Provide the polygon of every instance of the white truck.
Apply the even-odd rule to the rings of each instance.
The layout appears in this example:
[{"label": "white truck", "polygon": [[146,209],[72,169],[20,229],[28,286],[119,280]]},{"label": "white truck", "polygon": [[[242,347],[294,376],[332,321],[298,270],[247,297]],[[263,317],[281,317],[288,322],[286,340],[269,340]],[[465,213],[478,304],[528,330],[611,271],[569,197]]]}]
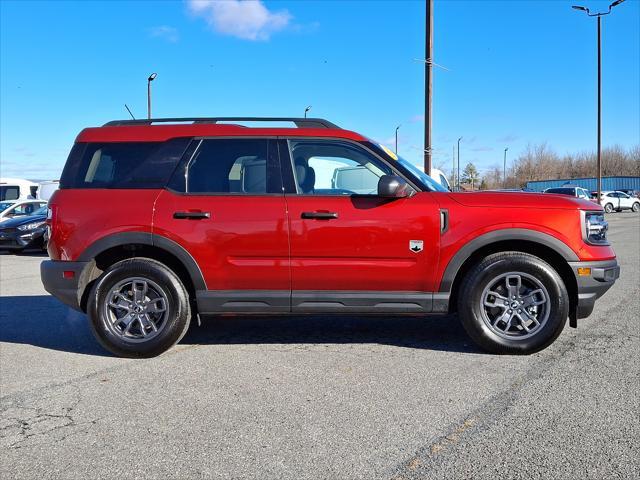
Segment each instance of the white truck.
[{"label": "white truck", "polygon": [[37,194],[39,184],[24,179],[10,178],[0,178],[0,201],[11,200],[18,200],[35,199]]}]

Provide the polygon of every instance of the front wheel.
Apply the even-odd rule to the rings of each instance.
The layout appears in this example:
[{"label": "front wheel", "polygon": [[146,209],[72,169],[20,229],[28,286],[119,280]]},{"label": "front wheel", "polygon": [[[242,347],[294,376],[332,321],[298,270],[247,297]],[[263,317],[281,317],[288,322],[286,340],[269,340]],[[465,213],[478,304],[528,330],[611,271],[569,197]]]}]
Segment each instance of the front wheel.
[{"label": "front wheel", "polygon": [[612,213],[614,209],[612,204],[611,203],[607,203],[604,207],[605,212],[608,213]]},{"label": "front wheel", "polygon": [[635,202],[632,206],[632,210],[633,212],[637,212],[640,211],[640,202]]},{"label": "front wheel", "polygon": [[101,345],[112,353],[122,357],[153,357],[165,352],[180,340],[188,329],[191,314],[188,293],[176,274],[161,263],[147,258],[133,258],[118,262],[107,269],[96,282],[89,297],[88,314],[93,333]]},{"label": "front wheel", "polygon": [[481,347],[489,352],[505,354],[530,354],[544,349],[558,337],[564,327],[569,311],[569,297],[565,286],[559,275],[550,265],[539,258],[529,254],[518,252],[505,252],[488,256],[467,274],[458,296],[458,310],[463,326],[471,338]]}]

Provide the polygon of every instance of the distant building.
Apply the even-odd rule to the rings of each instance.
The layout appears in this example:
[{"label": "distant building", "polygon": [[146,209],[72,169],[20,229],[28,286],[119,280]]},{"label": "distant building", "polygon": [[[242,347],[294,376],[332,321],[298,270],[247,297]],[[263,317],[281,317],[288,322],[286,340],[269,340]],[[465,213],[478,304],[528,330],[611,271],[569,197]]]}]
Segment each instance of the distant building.
[{"label": "distant building", "polygon": [[[535,181],[527,182],[527,189],[540,192],[548,188],[560,187],[566,184],[582,187],[590,191],[597,191],[597,180],[594,176],[590,178],[579,178],[569,179],[547,180]],[[602,191],[612,190],[631,189],[640,191],[640,176],[613,176],[602,178]]]}]

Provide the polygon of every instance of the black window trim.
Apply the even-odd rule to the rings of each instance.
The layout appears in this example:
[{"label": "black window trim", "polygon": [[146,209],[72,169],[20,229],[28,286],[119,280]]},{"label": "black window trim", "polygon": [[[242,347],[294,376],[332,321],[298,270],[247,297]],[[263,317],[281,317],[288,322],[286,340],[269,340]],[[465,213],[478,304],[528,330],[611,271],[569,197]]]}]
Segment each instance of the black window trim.
[{"label": "black window trim", "polygon": [[[280,153],[280,160],[281,170],[283,177],[283,186],[286,195],[291,195],[309,197],[351,198],[352,197],[380,197],[376,194],[359,194],[355,193],[348,195],[314,194],[305,194],[298,191],[299,187],[295,177],[293,162],[293,156],[291,150],[291,141],[319,141],[337,141],[351,144],[357,148],[359,147],[390,168],[393,173],[404,180],[417,192],[425,191],[423,187],[418,185],[410,178],[384,158],[361,142],[356,141],[340,137],[290,136],[281,136],[277,139],[286,141],[287,146],[286,155],[288,155],[288,161],[282,158],[282,153]],[[283,165],[288,164],[287,180],[285,182]],[[295,189],[293,193],[290,188],[284,187],[292,182]]]},{"label": "black window trim", "polygon": [[[281,186],[283,185],[282,178],[282,169],[278,149],[278,136],[268,136],[252,135],[248,136],[238,135],[226,136],[206,136],[192,137],[192,142],[185,151],[185,155],[191,150],[190,155],[180,160],[168,183],[170,183],[174,176],[180,173],[180,168],[184,169],[183,177],[184,179],[183,192],[166,185],[164,189],[176,195],[198,197],[196,196],[217,197],[237,196],[244,197],[283,197],[284,193],[284,188],[279,192],[249,194],[238,192],[187,192],[188,169],[195,155],[198,151],[203,141],[208,140],[247,140],[252,139],[267,140],[267,162],[269,162],[271,155],[275,152],[274,158],[277,164],[281,179]],[[193,149],[190,148],[193,143],[197,143]]]}]

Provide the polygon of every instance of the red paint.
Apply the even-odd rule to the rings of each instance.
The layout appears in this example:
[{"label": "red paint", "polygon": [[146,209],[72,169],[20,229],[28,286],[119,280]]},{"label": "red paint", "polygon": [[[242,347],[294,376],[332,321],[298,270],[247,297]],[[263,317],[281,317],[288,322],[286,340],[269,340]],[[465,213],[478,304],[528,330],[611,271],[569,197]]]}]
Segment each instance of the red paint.
[{"label": "red paint", "polygon": [[[209,290],[324,290],[437,291],[448,263],[462,247],[482,234],[507,228],[523,228],[547,234],[563,242],[582,260],[604,260],[616,258],[611,247],[586,245],[581,238],[580,210],[601,209],[591,203],[567,196],[518,193],[452,193],[423,192],[409,198],[386,200],[370,197],[281,195],[199,195],[177,194],[167,190],[61,189],[49,201],[53,212],[48,254],[55,260],[77,260],[84,251],[103,237],[120,232],[145,232],[163,236],[181,245],[198,263]],[[366,138],[354,132],[334,129],[245,128],[232,125],[195,124],[191,125],[120,126],[84,129],[77,138],[78,142],[159,141],[182,136],[298,136],[335,137],[363,142]],[[198,220],[175,219],[172,214],[179,211],[210,212],[210,218]],[[329,220],[301,219],[302,212],[336,212],[339,218]],[[440,208],[449,210],[449,228],[440,234]],[[410,240],[423,240],[423,252],[415,253],[409,249]]]}]

